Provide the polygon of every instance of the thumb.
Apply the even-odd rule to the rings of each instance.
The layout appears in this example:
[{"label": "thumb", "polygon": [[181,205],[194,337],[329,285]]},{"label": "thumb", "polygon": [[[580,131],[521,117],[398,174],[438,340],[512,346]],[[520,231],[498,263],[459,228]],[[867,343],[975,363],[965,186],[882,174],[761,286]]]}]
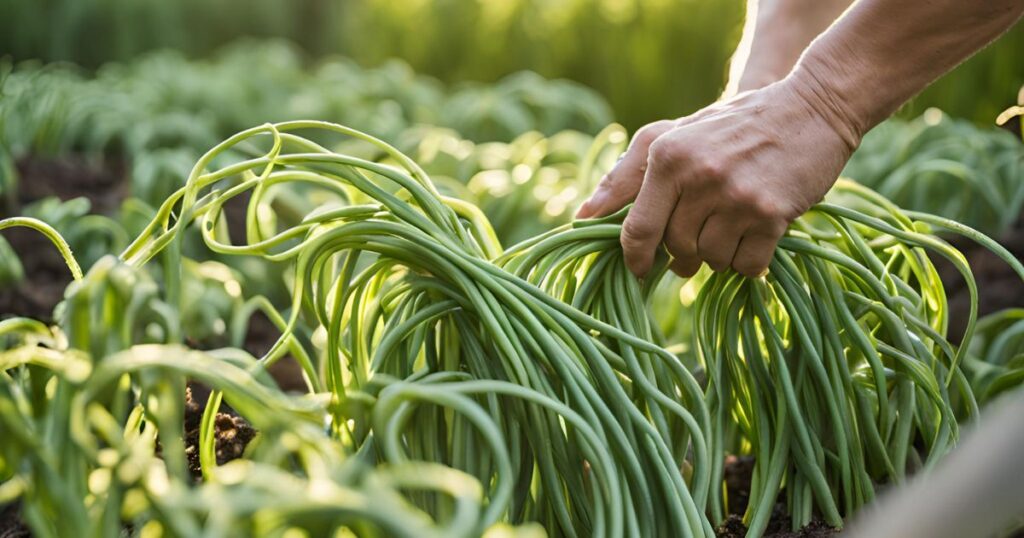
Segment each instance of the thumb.
[{"label": "thumb", "polygon": [[634,199],[639,191],[645,174],[650,146],[657,138],[677,125],[676,121],[664,120],[649,124],[637,131],[628,149],[612,169],[601,180],[590,198],[583,203],[576,214],[576,218],[595,218],[608,215],[624,207]]}]

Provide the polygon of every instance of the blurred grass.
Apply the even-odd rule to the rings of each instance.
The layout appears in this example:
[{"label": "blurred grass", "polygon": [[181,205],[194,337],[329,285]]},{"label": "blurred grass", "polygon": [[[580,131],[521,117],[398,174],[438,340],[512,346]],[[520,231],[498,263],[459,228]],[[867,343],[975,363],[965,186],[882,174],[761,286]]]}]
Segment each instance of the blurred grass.
[{"label": "blurred grass", "polygon": [[[341,53],[364,65],[376,65],[392,57],[404,58],[419,73],[434,76],[447,83],[472,80],[490,82],[525,68],[549,77],[566,77],[593,87],[609,99],[619,120],[632,129],[652,120],[689,113],[714,100],[724,85],[726,62],[739,37],[744,0],[361,0],[119,0],[5,0],[0,3],[0,55],[9,54],[16,59],[68,60],[90,68],[112,60],[125,61],[154,48],[174,48],[192,56],[203,56],[240,36],[281,37],[294,41],[312,57]],[[1024,50],[1024,26],[1020,26],[936,84],[907,106],[904,114],[912,117],[933,106],[980,123],[991,123],[998,112],[1015,102],[1016,92],[1024,83],[1020,51]]]},{"label": "blurred grass", "polygon": [[[714,100],[724,86],[727,60],[738,41],[743,14],[742,0],[703,1],[697,0],[513,0],[503,1],[442,0],[395,2],[391,0],[362,0],[350,10],[344,47],[360,61],[378,62],[390,56],[401,56],[420,72],[429,73],[444,80],[495,80],[508,71],[531,69],[547,76],[565,76],[594,88],[611,102],[617,117],[633,128],[655,119],[686,114]],[[372,28],[377,39],[361,38],[357,29]]]}]

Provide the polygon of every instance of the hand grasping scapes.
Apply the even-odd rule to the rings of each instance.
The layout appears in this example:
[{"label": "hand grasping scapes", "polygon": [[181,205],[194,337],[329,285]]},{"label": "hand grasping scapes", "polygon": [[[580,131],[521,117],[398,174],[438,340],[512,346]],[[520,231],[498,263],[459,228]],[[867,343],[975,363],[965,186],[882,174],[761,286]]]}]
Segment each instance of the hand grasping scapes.
[{"label": "hand grasping scapes", "polygon": [[682,277],[692,276],[703,262],[718,272],[730,268],[753,278],[766,272],[777,244],[790,222],[821,200],[838,176],[862,135],[814,86],[792,77],[757,90],[746,92],[678,120],[654,122],[638,131],[626,154],[598,186],[591,198],[580,207],[577,218],[592,218],[609,214],[636,200],[623,225],[621,241],[629,270],[640,277],[651,269],[657,248],[663,243],[673,258],[671,269]]},{"label": "hand grasping scapes", "polygon": [[637,138],[628,153],[581,208],[577,217],[603,216],[636,200],[623,225],[621,240],[627,264],[632,272],[641,276],[651,268],[655,252],[663,242],[673,257],[672,270],[681,275],[692,275],[704,261],[716,271],[731,267],[746,276],[760,275],[770,263],[776,245],[787,225],[825,195],[863,134],[936,79],[1008,29],[1024,14],[1024,3],[1019,0],[903,2],[896,0],[858,0],[804,50],[788,75],[777,82],[732,97],[675,122],[661,122],[648,126]]}]

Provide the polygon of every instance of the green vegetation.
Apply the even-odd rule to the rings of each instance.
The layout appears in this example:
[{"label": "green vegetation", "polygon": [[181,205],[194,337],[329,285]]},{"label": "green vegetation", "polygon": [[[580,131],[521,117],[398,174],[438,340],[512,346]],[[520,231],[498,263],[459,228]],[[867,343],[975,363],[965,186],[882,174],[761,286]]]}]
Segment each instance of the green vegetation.
[{"label": "green vegetation", "polygon": [[[941,218],[901,210],[875,192],[846,181],[790,228],[765,279],[745,279],[728,272],[694,279],[693,356],[684,360],[661,346],[663,322],[651,307],[667,264],[640,282],[626,271],[617,242],[625,210],[607,218],[569,222],[504,248],[486,216],[474,203],[444,194],[420,165],[387,143],[356,130],[320,121],[292,121],[246,129],[207,151],[119,257],[101,258],[83,278],[64,240],[51,227],[32,219],[0,221],[0,226],[34,226],[58,245],[75,277],[52,327],[23,317],[0,321],[0,419],[14,438],[0,449],[0,500],[19,499],[32,530],[48,537],[87,527],[108,536],[129,522],[142,533],[244,535],[326,534],[345,527],[358,535],[471,536],[486,533],[714,536],[713,528],[728,512],[722,485],[725,454],[756,455],[752,496],[744,519],[754,537],[762,534],[778,497],[799,527],[817,511],[833,526],[872,498],[877,485],[901,481],[910,470],[927,469],[955,444],[960,421],[977,412],[975,392],[1014,382],[964,374],[980,354],[995,368],[1016,368],[989,339],[994,321],[980,324],[987,352],[974,352],[974,309],[959,348],[948,341],[946,294],[926,250],[951,260],[975,289],[964,257],[930,230],[953,230],[989,246],[1024,278],[1021,262],[977,232]],[[215,454],[215,411],[222,399],[260,431],[241,459],[219,466]],[[182,438],[186,378],[201,381],[213,389],[198,429],[199,484],[188,474]],[[245,276],[219,264],[188,259],[197,248],[279,269],[282,278],[251,287]],[[254,313],[263,312],[279,330],[277,342],[259,359],[236,348]],[[266,372],[282,360],[295,360],[303,371],[305,394],[285,394]],[[437,147],[480,149],[441,130],[412,133],[417,154],[438,156]],[[602,148],[623,142],[614,126],[580,153],[583,169],[607,167]],[[199,353],[180,344],[217,337],[203,332],[219,325],[230,346]],[[235,200],[245,206],[243,237],[232,236],[225,213]],[[296,214],[285,193],[298,192],[317,208]],[[259,295],[259,287],[276,288],[281,301]],[[485,165],[503,171],[511,154]],[[461,177],[484,174],[470,165]]]},{"label": "green vegetation", "polygon": [[[198,59],[244,36],[284,38],[299,45],[311,57],[342,54],[365,66],[378,66],[392,58],[404,58],[415,70],[451,84],[467,81],[494,82],[516,71],[531,70],[548,77],[567,77],[597,90],[613,104],[616,119],[633,130],[648,122],[688,114],[712,102],[724,89],[727,61],[739,39],[745,4],[743,0],[704,2],[696,0],[304,0],[178,0],[174,2],[123,0],[8,0],[0,6],[0,55],[9,54],[16,60],[70,61],[93,69],[109,61],[126,62],[154,49],[171,48]],[[1024,28],[1018,27],[923,93],[906,110],[915,116],[931,106],[982,124],[990,124],[999,112],[1015,102],[1016,91],[1024,82],[1019,50],[1024,49]],[[293,119],[268,117],[257,121]]]},{"label": "green vegetation", "polygon": [[[1011,133],[984,125],[1020,121],[1022,27],[932,87],[867,138],[825,200],[791,225],[764,278],[703,270],[688,280],[670,276],[664,252],[650,275],[634,279],[624,264],[618,238],[628,208],[602,219],[573,220],[574,210],[627,146],[629,131],[650,120],[684,115],[714,100],[724,84],[725,62],[738,37],[743,1],[643,0],[352,0],[127,2],[123,0],[10,0],[0,5],[0,506],[14,509],[37,536],[546,536],[713,536],[726,517],[739,517],[755,538],[782,524],[797,529],[815,520],[839,527],[883,490],[937,465],[982,408],[1024,383],[1024,312],[1015,307],[978,318],[990,268],[952,246],[977,242],[1024,280],[1015,228],[1024,207],[1024,145]],[[727,460],[752,459],[749,489],[732,498]],[[47,301],[19,301],[37,283],[53,287]]]},{"label": "green vegetation", "polygon": [[1010,133],[994,127],[979,128],[963,120],[953,119],[935,108],[911,121],[891,119],[868,133],[859,150],[853,155],[843,174],[864,183],[902,207],[943,215],[980,229],[990,234],[997,235],[1014,223],[1024,208],[1024,145]]},{"label": "green vegetation", "polygon": [[[414,74],[405,64],[395,61],[373,69],[363,69],[346,60],[327,61],[308,71],[293,49],[281,43],[238,43],[209,61],[191,62],[174,53],[156,53],[126,65],[108,65],[91,78],[70,67],[57,65],[19,64],[3,78],[0,114],[0,140],[12,157],[78,153],[94,159],[117,154],[129,160],[132,194],[154,207],[177,189],[202,151],[235,132],[253,124],[313,117],[349,124],[392,140],[413,126],[423,124],[456,128],[474,141],[506,141],[530,131],[550,135],[569,129],[595,135],[612,120],[608,105],[592,91],[567,81],[548,81],[528,72],[514,75],[492,86],[445,90],[437,81]],[[4,156],[0,154],[0,195],[17,181]]]},{"label": "green vegetation", "polygon": [[978,336],[970,349],[970,354],[966,365],[980,403],[984,404],[1006,391],[1019,387],[1024,381],[1024,309],[1016,308],[1002,311],[986,317],[979,321],[977,327]]}]

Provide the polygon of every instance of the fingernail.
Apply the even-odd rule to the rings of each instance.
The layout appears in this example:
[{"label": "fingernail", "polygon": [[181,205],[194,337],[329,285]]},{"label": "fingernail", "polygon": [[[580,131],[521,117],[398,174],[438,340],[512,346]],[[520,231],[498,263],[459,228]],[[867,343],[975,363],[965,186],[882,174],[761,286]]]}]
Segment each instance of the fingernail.
[{"label": "fingernail", "polygon": [[758,274],[758,278],[762,278],[768,275],[769,271],[769,268],[765,268]]}]

